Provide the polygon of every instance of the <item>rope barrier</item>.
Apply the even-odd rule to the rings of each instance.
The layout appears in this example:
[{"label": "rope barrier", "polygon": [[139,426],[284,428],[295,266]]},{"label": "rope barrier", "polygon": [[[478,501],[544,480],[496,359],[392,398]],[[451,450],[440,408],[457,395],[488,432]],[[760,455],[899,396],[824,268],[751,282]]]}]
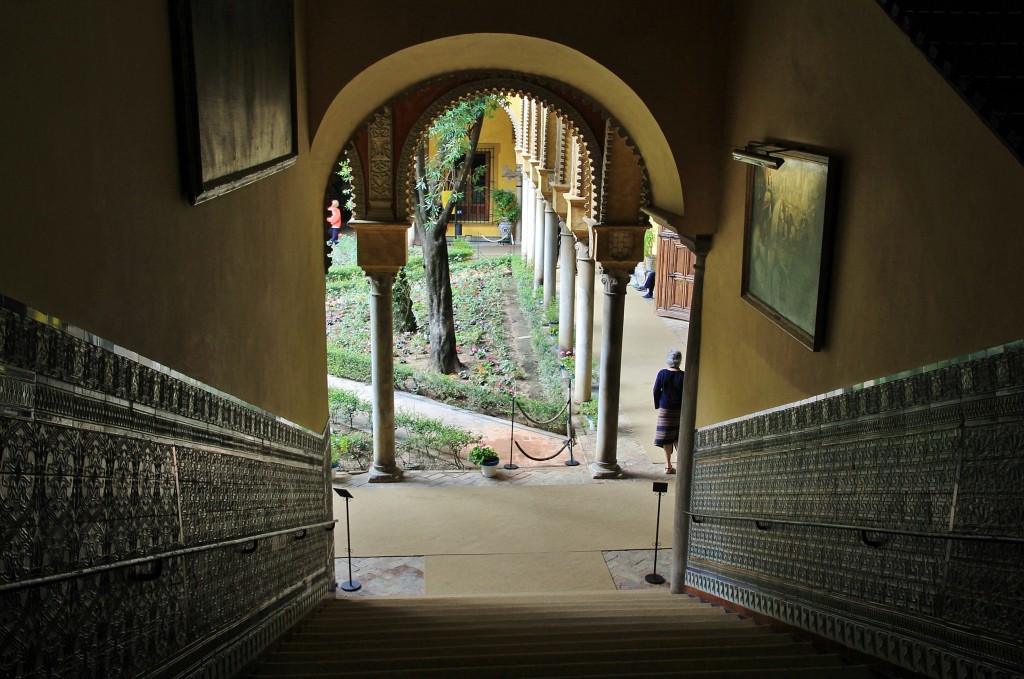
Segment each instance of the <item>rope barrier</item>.
[{"label": "rope barrier", "polygon": [[520,403],[514,400],[515,404],[524,417],[532,423],[536,425],[544,425],[553,422],[561,417],[565,412],[571,401],[567,401],[556,415],[549,419],[541,421],[533,419],[529,414],[524,411]]}]

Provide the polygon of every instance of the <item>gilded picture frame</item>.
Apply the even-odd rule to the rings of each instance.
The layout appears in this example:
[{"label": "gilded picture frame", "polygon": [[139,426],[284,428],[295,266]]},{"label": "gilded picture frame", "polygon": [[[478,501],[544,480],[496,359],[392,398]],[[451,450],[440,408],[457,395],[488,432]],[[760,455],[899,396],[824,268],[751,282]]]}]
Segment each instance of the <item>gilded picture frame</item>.
[{"label": "gilded picture frame", "polygon": [[780,168],[748,166],[741,297],[812,351],[819,351],[824,344],[835,224],[836,198],[839,176],[839,161],[835,157],[802,151],[785,150],[770,152],[784,161]]}]

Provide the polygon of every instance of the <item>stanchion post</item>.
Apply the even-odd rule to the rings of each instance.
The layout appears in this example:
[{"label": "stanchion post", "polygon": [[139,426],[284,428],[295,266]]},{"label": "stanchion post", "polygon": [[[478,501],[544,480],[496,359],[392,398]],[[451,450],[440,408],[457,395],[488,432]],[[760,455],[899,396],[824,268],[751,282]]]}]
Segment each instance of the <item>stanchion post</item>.
[{"label": "stanchion post", "polygon": [[664,584],[665,578],[657,573],[657,562],[659,542],[660,524],[660,512],[662,495],[667,492],[667,482],[653,482],[653,492],[658,493],[658,503],[655,535],[654,548],[654,568],[652,573],[645,576],[645,581],[650,584]]},{"label": "stanchion post", "polygon": [[567,466],[578,466],[580,463],[574,459],[574,450],[573,448],[575,436],[575,432],[572,423],[572,379],[570,376],[567,381],[567,424],[566,431],[568,439],[567,443],[569,449],[570,459],[563,463]]},{"label": "stanchion post", "polygon": [[513,384],[513,396],[511,404],[511,411],[510,415],[511,425],[510,439],[509,462],[502,467],[507,470],[513,470],[518,469],[518,465],[514,464],[513,461],[514,430],[515,418],[516,390]]},{"label": "stanchion post", "polygon": [[353,497],[350,492],[343,488],[333,487],[334,492],[340,497],[345,498],[347,546],[349,579],[341,584],[341,590],[348,592],[353,592],[361,589],[361,584],[353,579],[352,565],[351,535],[349,513],[349,500]]}]

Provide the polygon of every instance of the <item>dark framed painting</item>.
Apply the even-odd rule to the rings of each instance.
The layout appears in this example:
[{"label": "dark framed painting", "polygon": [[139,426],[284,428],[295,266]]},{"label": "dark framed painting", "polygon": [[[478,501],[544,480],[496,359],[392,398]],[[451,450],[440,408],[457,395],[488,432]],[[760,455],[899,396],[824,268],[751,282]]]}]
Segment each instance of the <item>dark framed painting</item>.
[{"label": "dark framed painting", "polygon": [[193,205],[214,198],[294,165],[298,151],[293,0],[170,0],[182,173],[186,192]]},{"label": "dark framed painting", "polygon": [[748,166],[742,290],[741,297],[771,319],[792,336],[814,352],[823,346],[829,286],[839,167],[838,160],[830,156],[790,150],[770,152],[785,161],[777,168]]}]

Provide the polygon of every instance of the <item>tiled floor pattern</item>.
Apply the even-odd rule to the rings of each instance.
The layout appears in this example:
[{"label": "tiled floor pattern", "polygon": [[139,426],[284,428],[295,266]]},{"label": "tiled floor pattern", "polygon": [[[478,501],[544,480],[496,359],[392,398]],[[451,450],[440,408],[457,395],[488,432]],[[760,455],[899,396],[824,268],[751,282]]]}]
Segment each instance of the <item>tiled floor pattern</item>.
[{"label": "tiled floor pattern", "polygon": [[[345,592],[340,587],[341,583],[349,580],[349,562],[347,557],[335,558],[335,577],[339,587],[336,594],[337,598],[352,597],[424,596],[424,559],[421,555],[400,557],[352,557],[352,577],[362,586],[356,592]],[[618,550],[601,552],[617,590],[648,590],[652,589],[668,591],[667,575],[670,564],[670,550],[659,549],[657,573],[667,578],[666,582],[659,585],[648,584],[644,576],[653,573],[654,549],[642,550]]]},{"label": "tiled floor pattern", "polygon": [[668,576],[668,570],[670,566],[671,550],[659,549],[657,554],[658,564],[657,573],[665,578],[665,582],[659,585],[648,584],[645,580],[645,575],[654,573],[654,550],[630,550],[604,551],[603,555],[617,590],[632,590],[663,589],[667,592],[669,587]]},{"label": "tiled floor pattern", "polygon": [[335,579],[338,584],[337,597],[398,596],[422,596],[424,592],[424,580],[423,576],[424,560],[423,556],[406,556],[402,557],[353,557],[351,561],[352,569],[352,578],[362,586],[356,592],[346,592],[341,589],[341,583],[349,580],[349,560],[345,557],[335,559]]}]

